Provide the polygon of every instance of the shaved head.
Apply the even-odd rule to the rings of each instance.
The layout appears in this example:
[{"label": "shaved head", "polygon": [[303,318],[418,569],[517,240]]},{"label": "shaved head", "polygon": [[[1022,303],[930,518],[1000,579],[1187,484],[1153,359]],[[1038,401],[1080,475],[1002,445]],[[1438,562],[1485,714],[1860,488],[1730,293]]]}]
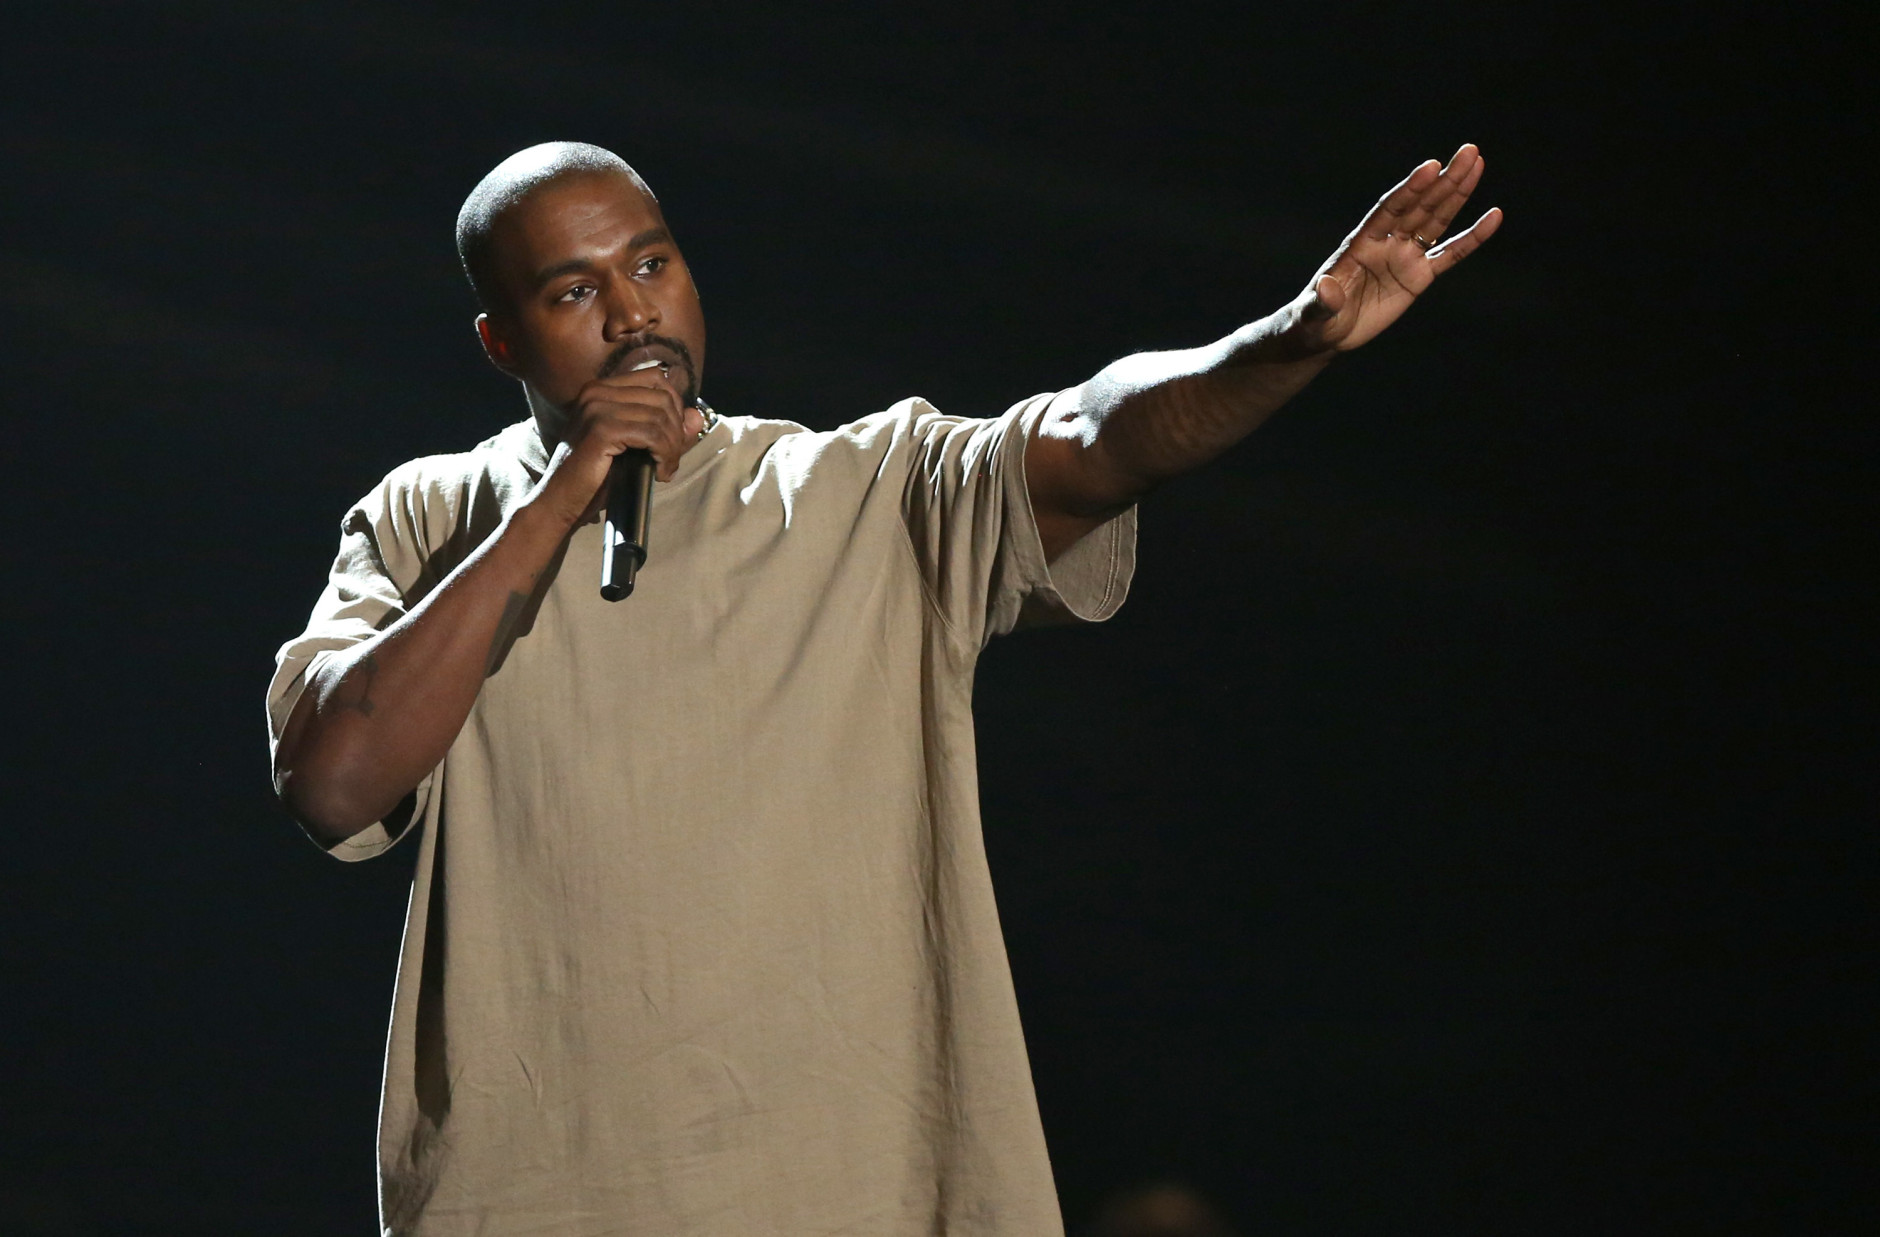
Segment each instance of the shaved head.
[{"label": "shaved head", "polygon": [[660,368],[659,380],[687,402],[695,398],[707,337],[696,285],[657,201],[643,179],[617,155],[590,144],[557,142],[530,147],[504,160],[479,182],[461,207],[456,232],[461,261],[484,310],[474,322],[485,355],[500,372],[523,383],[545,441],[558,441],[576,401],[586,387],[638,373],[648,361]]},{"label": "shaved head", "polygon": [[502,215],[545,187],[575,176],[624,176],[651,201],[658,201],[645,181],[623,158],[601,147],[581,142],[551,142],[529,147],[503,160],[478,183],[461,206],[456,225],[456,241],[459,258],[476,295],[487,312],[501,309],[505,301],[492,261],[491,240],[495,224]]}]

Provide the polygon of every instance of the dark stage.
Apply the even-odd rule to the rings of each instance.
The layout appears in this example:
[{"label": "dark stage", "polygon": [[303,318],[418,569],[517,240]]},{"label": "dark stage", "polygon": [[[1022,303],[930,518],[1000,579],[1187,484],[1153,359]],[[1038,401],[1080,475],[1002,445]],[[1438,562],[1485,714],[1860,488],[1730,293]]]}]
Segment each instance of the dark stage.
[{"label": "dark stage", "polygon": [[0,866],[0,1234],[306,1236],[372,1232],[374,1116],[412,847],[356,867],[321,856],[273,801],[261,706],[275,648],[302,629],[348,505],[403,459],[468,447],[526,411],[479,354],[450,229],[462,196],[497,159],[531,142],[571,137],[619,149],[656,186],[699,282],[714,341],[706,392],[718,409],[833,427],[913,393],[970,416],[1076,382],[1130,350],[1198,345],[1283,304],[1380,193],[1419,161],[1479,142],[1489,167],[1472,209],[1504,207],[1503,231],[1376,344],[1344,359],[1245,445],[1142,505],[1139,574],[1117,619],[997,641],[980,663],[976,698],[986,839],[1066,1226],[1079,1234],[1114,1190],[1172,1178],[1215,1202],[1238,1234],[1852,1233],[1874,1231],[1874,834],[1870,709],[1874,416],[1854,370],[1868,333],[1867,237],[1848,181],[1870,148],[1851,7],[1740,21],[1717,9],[1341,6],[576,5],[63,2],[10,4],[0,49],[0,294],[11,571],[6,862]]}]

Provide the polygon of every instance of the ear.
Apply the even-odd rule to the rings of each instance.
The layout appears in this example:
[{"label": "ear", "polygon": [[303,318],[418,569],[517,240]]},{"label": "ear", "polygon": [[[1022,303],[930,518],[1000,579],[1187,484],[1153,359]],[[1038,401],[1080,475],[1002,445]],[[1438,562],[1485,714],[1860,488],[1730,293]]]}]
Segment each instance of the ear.
[{"label": "ear", "polygon": [[487,313],[480,313],[475,320],[475,327],[486,356],[495,367],[507,375],[515,377],[516,356],[514,347],[500,332]]}]

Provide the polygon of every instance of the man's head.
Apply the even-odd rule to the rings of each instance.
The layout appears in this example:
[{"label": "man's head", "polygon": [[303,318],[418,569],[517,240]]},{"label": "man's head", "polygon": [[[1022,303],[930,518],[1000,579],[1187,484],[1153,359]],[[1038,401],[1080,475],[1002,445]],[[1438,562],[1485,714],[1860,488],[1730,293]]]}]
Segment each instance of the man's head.
[{"label": "man's head", "polygon": [[555,142],[531,147],[509,157],[482,179],[463,204],[457,223],[458,255],[484,309],[476,324],[489,360],[555,408],[566,408],[586,383],[651,358],[668,363],[688,400],[695,398],[705,350],[704,319],[690,274],[646,182],[616,154],[588,144]]}]

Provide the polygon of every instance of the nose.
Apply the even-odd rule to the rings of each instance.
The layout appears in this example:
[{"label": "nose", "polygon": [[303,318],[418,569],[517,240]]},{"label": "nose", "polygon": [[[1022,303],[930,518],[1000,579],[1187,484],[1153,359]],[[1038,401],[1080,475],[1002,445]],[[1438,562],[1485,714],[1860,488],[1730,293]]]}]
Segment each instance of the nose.
[{"label": "nose", "polygon": [[610,342],[650,330],[659,323],[658,306],[635,279],[628,277],[609,280],[605,294],[607,310],[603,336]]}]

